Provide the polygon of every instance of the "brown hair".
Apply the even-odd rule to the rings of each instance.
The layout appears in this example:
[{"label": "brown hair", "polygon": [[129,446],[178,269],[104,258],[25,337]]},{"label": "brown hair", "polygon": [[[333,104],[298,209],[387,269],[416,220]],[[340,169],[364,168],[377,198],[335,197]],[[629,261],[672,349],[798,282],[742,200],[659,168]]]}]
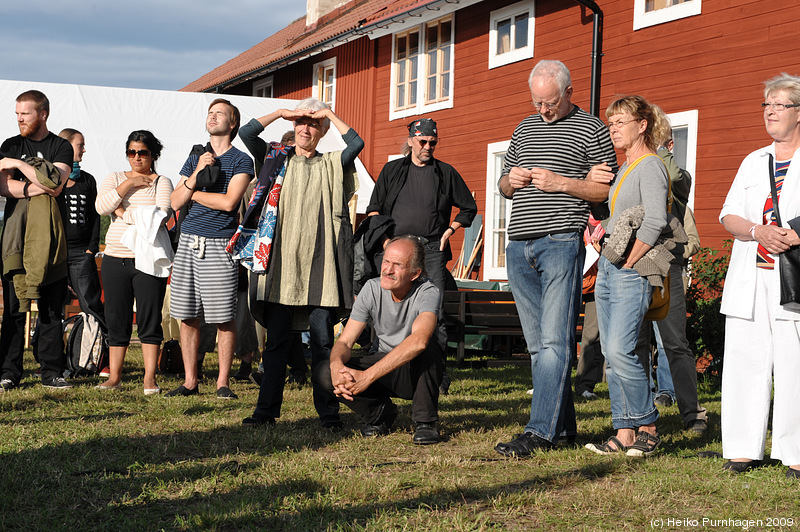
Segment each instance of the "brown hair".
[{"label": "brown hair", "polygon": [[49,117],[50,107],[49,101],[45,94],[37,90],[29,90],[22,93],[16,98],[16,102],[30,101],[34,103],[37,112],[46,111],[46,117]]},{"label": "brown hair", "polygon": [[240,126],[240,113],[237,107],[230,102],[228,99],[218,98],[213,100],[209,106],[209,110],[214,106],[220,103],[227,105],[229,108],[229,116],[230,120],[234,127],[230,134],[230,139],[232,140],[235,138]]}]

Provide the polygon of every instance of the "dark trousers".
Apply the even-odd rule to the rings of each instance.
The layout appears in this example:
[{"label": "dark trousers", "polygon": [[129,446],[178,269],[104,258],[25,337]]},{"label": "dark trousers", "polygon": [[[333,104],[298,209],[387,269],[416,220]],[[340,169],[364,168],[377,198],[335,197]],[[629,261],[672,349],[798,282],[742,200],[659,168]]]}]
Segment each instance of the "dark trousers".
[{"label": "dark trousers", "polygon": [[92,315],[100,322],[101,327],[105,329],[104,309],[101,299],[102,288],[96,266],[94,254],[79,250],[68,249],[68,281],[78,298],[79,304],[82,312]]},{"label": "dark trousers", "polygon": [[[292,324],[295,307],[273,303],[263,303],[263,311],[254,313],[254,316],[263,318],[259,322],[266,328],[267,336],[262,358],[264,371],[254,415],[278,418],[280,414],[288,362],[293,339],[296,335],[292,333]],[[313,375],[320,366],[329,367],[330,350],[334,342],[333,327],[337,321],[335,309],[320,307],[312,307],[309,314],[312,362],[311,367]],[[339,405],[336,398],[322,392],[316,381],[313,381],[313,397],[315,408],[323,424],[339,421]]]},{"label": "dark trousers", "polygon": [[[63,313],[63,305],[67,291],[67,279],[65,278],[40,288],[41,297],[38,299],[37,350],[38,359],[41,365],[41,376],[43,381],[62,376],[65,366],[65,361],[62,331]],[[19,304],[13,282],[2,279],[4,306],[2,326],[0,330],[0,362],[2,366],[2,379],[9,379],[16,384],[20,382],[23,372],[23,362],[25,326],[26,314],[19,311]]]},{"label": "dark trousers", "polygon": [[596,305],[593,293],[584,297],[585,302],[584,319],[582,328],[581,349],[581,355],[578,360],[575,382],[575,394],[580,396],[584,391],[593,392],[596,384],[603,380],[605,360],[602,354],[597,319]]},{"label": "dark trousers", "polygon": [[[658,323],[659,330],[667,357],[676,395],[676,401],[685,426],[696,419],[707,420],[706,409],[699,405],[697,390],[697,379],[696,360],[686,337],[686,302],[681,273],[681,264],[671,264],[670,269],[670,308],[667,317]],[[637,355],[650,376],[650,354],[651,322],[644,320],[636,348]]]},{"label": "dark trousers", "polygon": [[[349,407],[360,416],[364,423],[375,423],[393,397],[412,400],[412,421],[430,423],[438,421],[438,405],[439,389],[443,368],[442,360],[443,356],[442,350],[438,344],[431,342],[426,349],[411,361],[377,380],[364,392],[354,397],[352,401],[340,398],[341,402]],[[324,387],[325,394],[335,399],[329,364],[314,372],[315,386]],[[376,353],[368,356],[351,358],[345,366],[358,370],[366,370],[384,357],[385,353]]]},{"label": "dark trousers", "polygon": [[133,305],[135,300],[137,309],[136,314],[138,337],[143,344],[155,344],[160,345],[163,339],[163,330],[161,326],[161,311],[166,291],[167,279],[153,276],[135,269],[135,259],[113,257],[106,254],[102,263],[102,272],[105,283],[105,315],[108,328],[108,341],[110,346],[120,347],[129,345],[132,333]]}]

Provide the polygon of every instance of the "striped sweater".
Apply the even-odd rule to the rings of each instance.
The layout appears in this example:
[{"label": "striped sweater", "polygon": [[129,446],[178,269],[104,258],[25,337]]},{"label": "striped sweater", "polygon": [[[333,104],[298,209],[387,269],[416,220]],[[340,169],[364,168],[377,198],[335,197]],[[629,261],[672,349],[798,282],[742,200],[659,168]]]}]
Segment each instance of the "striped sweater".
[{"label": "striped sweater", "polygon": [[[114,172],[105,178],[99,190],[95,205],[96,209],[100,215],[110,215],[112,220],[105,238],[106,247],[104,253],[110,256],[121,258],[133,258],[135,253],[120,242],[122,236],[129,226],[136,223],[136,207],[155,205],[171,214],[171,206],[170,197],[173,190],[173,184],[167,176],[161,176],[150,186],[130,189],[124,198],[120,197],[116,190],[117,186],[127,179],[124,172]],[[118,219],[113,213],[120,204],[125,210],[123,217]]]},{"label": "striped sweater", "polygon": [[[616,156],[608,130],[603,122],[576,106],[567,116],[553,123],[546,123],[538,113],[527,117],[519,124],[514,132],[505,160],[503,175],[508,174],[512,167],[547,169],[568,178],[583,180],[593,165],[608,163],[615,173],[617,169]],[[512,211],[508,229],[509,240],[526,240],[540,237],[548,234],[584,231],[589,213],[589,204],[585,201],[565,193],[545,193],[532,185],[514,192],[512,199]]]}]

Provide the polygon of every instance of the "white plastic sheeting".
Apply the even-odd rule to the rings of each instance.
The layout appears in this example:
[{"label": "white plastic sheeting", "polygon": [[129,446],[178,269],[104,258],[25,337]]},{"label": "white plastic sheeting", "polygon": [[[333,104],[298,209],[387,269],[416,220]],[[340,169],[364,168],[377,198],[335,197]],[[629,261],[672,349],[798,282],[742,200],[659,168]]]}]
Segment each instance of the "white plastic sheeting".
[{"label": "white plastic sheeting", "polygon": [[[193,145],[208,142],[205,124],[208,106],[217,97],[226,98],[239,108],[243,124],[254,118],[263,116],[279,108],[294,108],[298,101],[215,94],[101,87],[95,86],[0,80],[0,142],[19,133],[14,111],[16,97],[26,90],[35,89],[42,91],[50,101],[49,130],[56,134],[67,126],[81,131],[85,135],[87,153],[83,155],[82,169],[94,175],[99,185],[110,172],[130,169],[124,150],[127,137],[132,131],[142,129],[151,130],[165,147],[155,169],[158,173],[168,176],[177,184],[180,171]],[[360,184],[357,212],[364,213],[373,189],[374,183],[362,163],[357,160]],[[341,150],[346,146],[336,128],[332,126],[317,148],[323,152]],[[267,127],[260,137],[268,141],[278,141],[284,133],[292,128],[292,123],[279,119]],[[238,148],[249,153],[238,138],[232,143]]]}]

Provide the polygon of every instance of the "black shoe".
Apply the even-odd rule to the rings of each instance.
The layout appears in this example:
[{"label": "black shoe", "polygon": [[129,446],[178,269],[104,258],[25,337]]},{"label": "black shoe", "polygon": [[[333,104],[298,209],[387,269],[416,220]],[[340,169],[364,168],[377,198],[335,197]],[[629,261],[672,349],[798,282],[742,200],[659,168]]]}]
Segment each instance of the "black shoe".
[{"label": "black shoe", "polygon": [[197,386],[193,389],[188,389],[182,385],[177,388],[165,394],[164,397],[175,397],[182,396],[187,397],[185,396],[199,395],[199,387]]},{"label": "black shoe", "polygon": [[251,364],[246,362],[242,362],[239,369],[232,377],[235,380],[240,382],[242,381],[246,381],[250,380],[250,374],[252,370]]},{"label": "black shoe", "polygon": [[338,420],[329,420],[321,422],[322,428],[328,430],[332,432],[338,432],[344,429],[344,425],[342,421]]},{"label": "black shoe", "polygon": [[687,429],[694,433],[701,434],[705,434],[707,430],[708,426],[706,421],[701,419],[697,419],[690,421],[687,425]]},{"label": "black shoe", "polygon": [[10,379],[5,378],[1,380],[0,381],[0,393],[10,391],[16,388],[18,386]]},{"label": "black shoe", "polygon": [[285,384],[290,385],[295,385],[299,387],[304,387],[307,383],[307,378],[305,373],[299,374],[294,374],[290,373]]},{"label": "black shoe", "polygon": [[232,399],[238,399],[238,396],[227,387],[219,387],[216,392],[216,397],[219,399],[223,399],[227,400]]},{"label": "black shoe", "polygon": [[258,371],[254,371],[250,374],[249,378],[251,382],[257,386],[260,386],[263,377],[263,373]]},{"label": "black shoe", "polygon": [[656,396],[654,400],[654,404],[658,406],[669,407],[673,405],[674,401],[668,394],[663,393]]},{"label": "black shoe", "polygon": [[385,435],[389,434],[392,426],[397,416],[398,412],[397,406],[390,402],[384,406],[383,411],[377,420],[372,424],[365,424],[361,431],[363,437],[371,437]]},{"label": "black shoe", "polygon": [[436,427],[436,422],[428,423],[419,422],[415,424],[416,428],[412,440],[414,444],[422,445],[426,445],[439,443],[439,433]]},{"label": "black shoe", "polygon": [[725,470],[734,473],[743,473],[750,470],[758,467],[762,465],[762,462],[759,460],[751,460],[744,462],[736,462],[729,460],[723,466],[723,470]]},{"label": "black shoe", "polygon": [[504,456],[519,457],[523,457],[528,456],[539,450],[552,450],[555,446],[553,443],[532,433],[526,432],[516,436],[511,442],[505,443],[500,443],[494,447],[495,451]]},{"label": "black shoe", "polygon": [[276,425],[276,420],[272,417],[268,416],[254,415],[246,418],[242,421],[242,425],[246,427],[254,427],[268,425]]},{"label": "black shoe", "polygon": [[73,386],[66,381],[63,377],[50,377],[42,380],[43,387],[53,389],[71,389]]},{"label": "black shoe", "polygon": [[789,480],[790,479],[800,480],[800,470],[791,468],[787,468],[786,476]]}]

